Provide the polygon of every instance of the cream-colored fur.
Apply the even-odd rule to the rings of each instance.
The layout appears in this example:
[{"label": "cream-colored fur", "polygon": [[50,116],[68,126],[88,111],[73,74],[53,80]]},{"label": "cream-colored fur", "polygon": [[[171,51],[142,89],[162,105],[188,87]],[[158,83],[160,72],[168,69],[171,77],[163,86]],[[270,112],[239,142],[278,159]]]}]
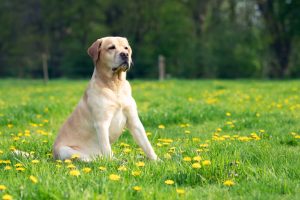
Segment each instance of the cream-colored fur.
[{"label": "cream-colored fur", "polygon": [[126,70],[130,67],[132,51],[126,38],[118,37],[105,37],[95,41],[88,50],[88,53],[94,61],[95,68],[92,77],[84,94],[74,111],[61,128],[54,144],[54,158],[63,160],[70,158],[75,154],[79,155],[79,159],[86,161],[90,161],[100,156],[108,157],[112,157],[111,145],[122,133],[124,127],[127,127],[136,141],[150,159],[156,160],[157,156],[154,151],[147,137],[143,126],[138,116],[136,103],[131,94],[131,88],[126,78]]}]

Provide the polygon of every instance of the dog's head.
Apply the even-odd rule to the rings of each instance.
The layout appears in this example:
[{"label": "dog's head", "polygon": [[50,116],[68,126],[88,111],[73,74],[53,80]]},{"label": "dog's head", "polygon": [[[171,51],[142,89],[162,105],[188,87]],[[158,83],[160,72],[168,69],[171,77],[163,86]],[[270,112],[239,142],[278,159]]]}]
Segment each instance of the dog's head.
[{"label": "dog's head", "polygon": [[114,72],[123,71],[127,71],[130,67],[132,63],[132,57],[131,59],[132,51],[127,39],[122,37],[103,37],[105,38],[98,39],[89,47],[88,51],[87,51],[91,58],[93,59],[95,66],[99,65],[107,67]]}]

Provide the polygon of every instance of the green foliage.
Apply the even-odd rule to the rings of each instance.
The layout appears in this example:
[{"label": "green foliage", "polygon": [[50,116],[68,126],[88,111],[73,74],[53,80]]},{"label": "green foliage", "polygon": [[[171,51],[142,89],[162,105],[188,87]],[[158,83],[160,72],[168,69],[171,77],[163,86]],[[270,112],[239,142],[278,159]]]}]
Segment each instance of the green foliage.
[{"label": "green foliage", "polygon": [[[162,161],[157,163],[147,160],[127,130],[112,146],[115,158],[111,160],[100,159],[90,163],[72,162],[80,173],[78,177],[70,175],[70,164],[55,162],[51,156],[53,142],[59,128],[75,107],[83,93],[88,81],[68,81],[64,80],[52,81],[46,86],[40,81],[22,81],[13,79],[0,81],[0,153],[0,184],[5,186],[6,190],[0,190],[0,199],[5,194],[10,194],[15,199],[179,199],[295,199],[299,198],[300,160],[300,111],[299,81],[188,81],[172,80],[163,82],[145,81],[132,81],[133,95],[137,102],[140,116],[155,150]],[[10,153],[13,148],[32,153],[33,157],[29,158],[20,157]],[[110,174],[116,174],[121,177],[119,181],[108,180]],[[226,180],[231,180],[236,184],[230,187],[223,185]],[[16,171],[16,163],[22,164],[25,171]],[[174,185],[165,185],[167,179],[174,180]],[[144,168],[136,166],[137,162],[145,162]],[[29,176],[35,176],[39,182],[33,183]],[[141,171],[140,176],[133,176],[132,171]],[[141,191],[133,191],[133,186],[141,186]],[[203,160],[210,160],[212,165],[204,165]],[[202,168],[193,168],[193,163],[199,163]],[[178,194],[175,189],[183,189],[185,194]],[[200,156],[201,161],[187,160]],[[118,170],[120,166],[125,166],[127,171]],[[83,172],[86,167],[91,169],[90,173]],[[107,171],[100,171],[99,166],[105,167]],[[5,170],[5,166],[10,166],[11,170]],[[36,159],[39,163],[31,163]],[[125,149],[132,151],[126,153]]]}]

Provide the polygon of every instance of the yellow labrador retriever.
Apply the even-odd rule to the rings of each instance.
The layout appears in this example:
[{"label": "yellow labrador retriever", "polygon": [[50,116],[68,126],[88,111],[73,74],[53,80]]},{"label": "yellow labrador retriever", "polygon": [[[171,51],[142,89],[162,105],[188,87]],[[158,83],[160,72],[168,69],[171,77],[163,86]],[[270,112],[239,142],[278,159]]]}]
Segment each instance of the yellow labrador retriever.
[{"label": "yellow labrador retriever", "polygon": [[111,145],[122,133],[124,127],[127,127],[136,141],[150,159],[156,160],[157,156],[154,151],[147,137],[143,126],[139,118],[135,101],[131,94],[131,88],[126,78],[126,72],[129,68],[132,62],[131,56],[132,51],[126,38],[120,37],[105,37],[95,41],[88,50],[88,53],[93,60],[95,66],[93,75],[83,96],[79,103],[71,115],[61,128],[54,144],[54,158],[63,160],[70,158],[75,154],[78,155],[80,160],[85,161],[90,161],[99,156],[112,157]]}]

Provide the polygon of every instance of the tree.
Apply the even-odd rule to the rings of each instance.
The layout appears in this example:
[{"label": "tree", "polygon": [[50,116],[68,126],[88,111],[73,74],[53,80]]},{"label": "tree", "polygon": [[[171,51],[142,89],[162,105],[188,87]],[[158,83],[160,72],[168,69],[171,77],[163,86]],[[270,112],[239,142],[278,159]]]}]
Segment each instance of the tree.
[{"label": "tree", "polygon": [[267,31],[268,31],[270,52],[272,53],[272,57],[271,66],[272,70],[270,73],[271,76],[279,77],[281,78],[289,76],[290,70],[289,60],[293,45],[293,42],[299,33],[300,21],[300,2],[298,1],[286,0],[288,1],[278,0],[257,0],[257,4],[261,12],[264,19]]}]

